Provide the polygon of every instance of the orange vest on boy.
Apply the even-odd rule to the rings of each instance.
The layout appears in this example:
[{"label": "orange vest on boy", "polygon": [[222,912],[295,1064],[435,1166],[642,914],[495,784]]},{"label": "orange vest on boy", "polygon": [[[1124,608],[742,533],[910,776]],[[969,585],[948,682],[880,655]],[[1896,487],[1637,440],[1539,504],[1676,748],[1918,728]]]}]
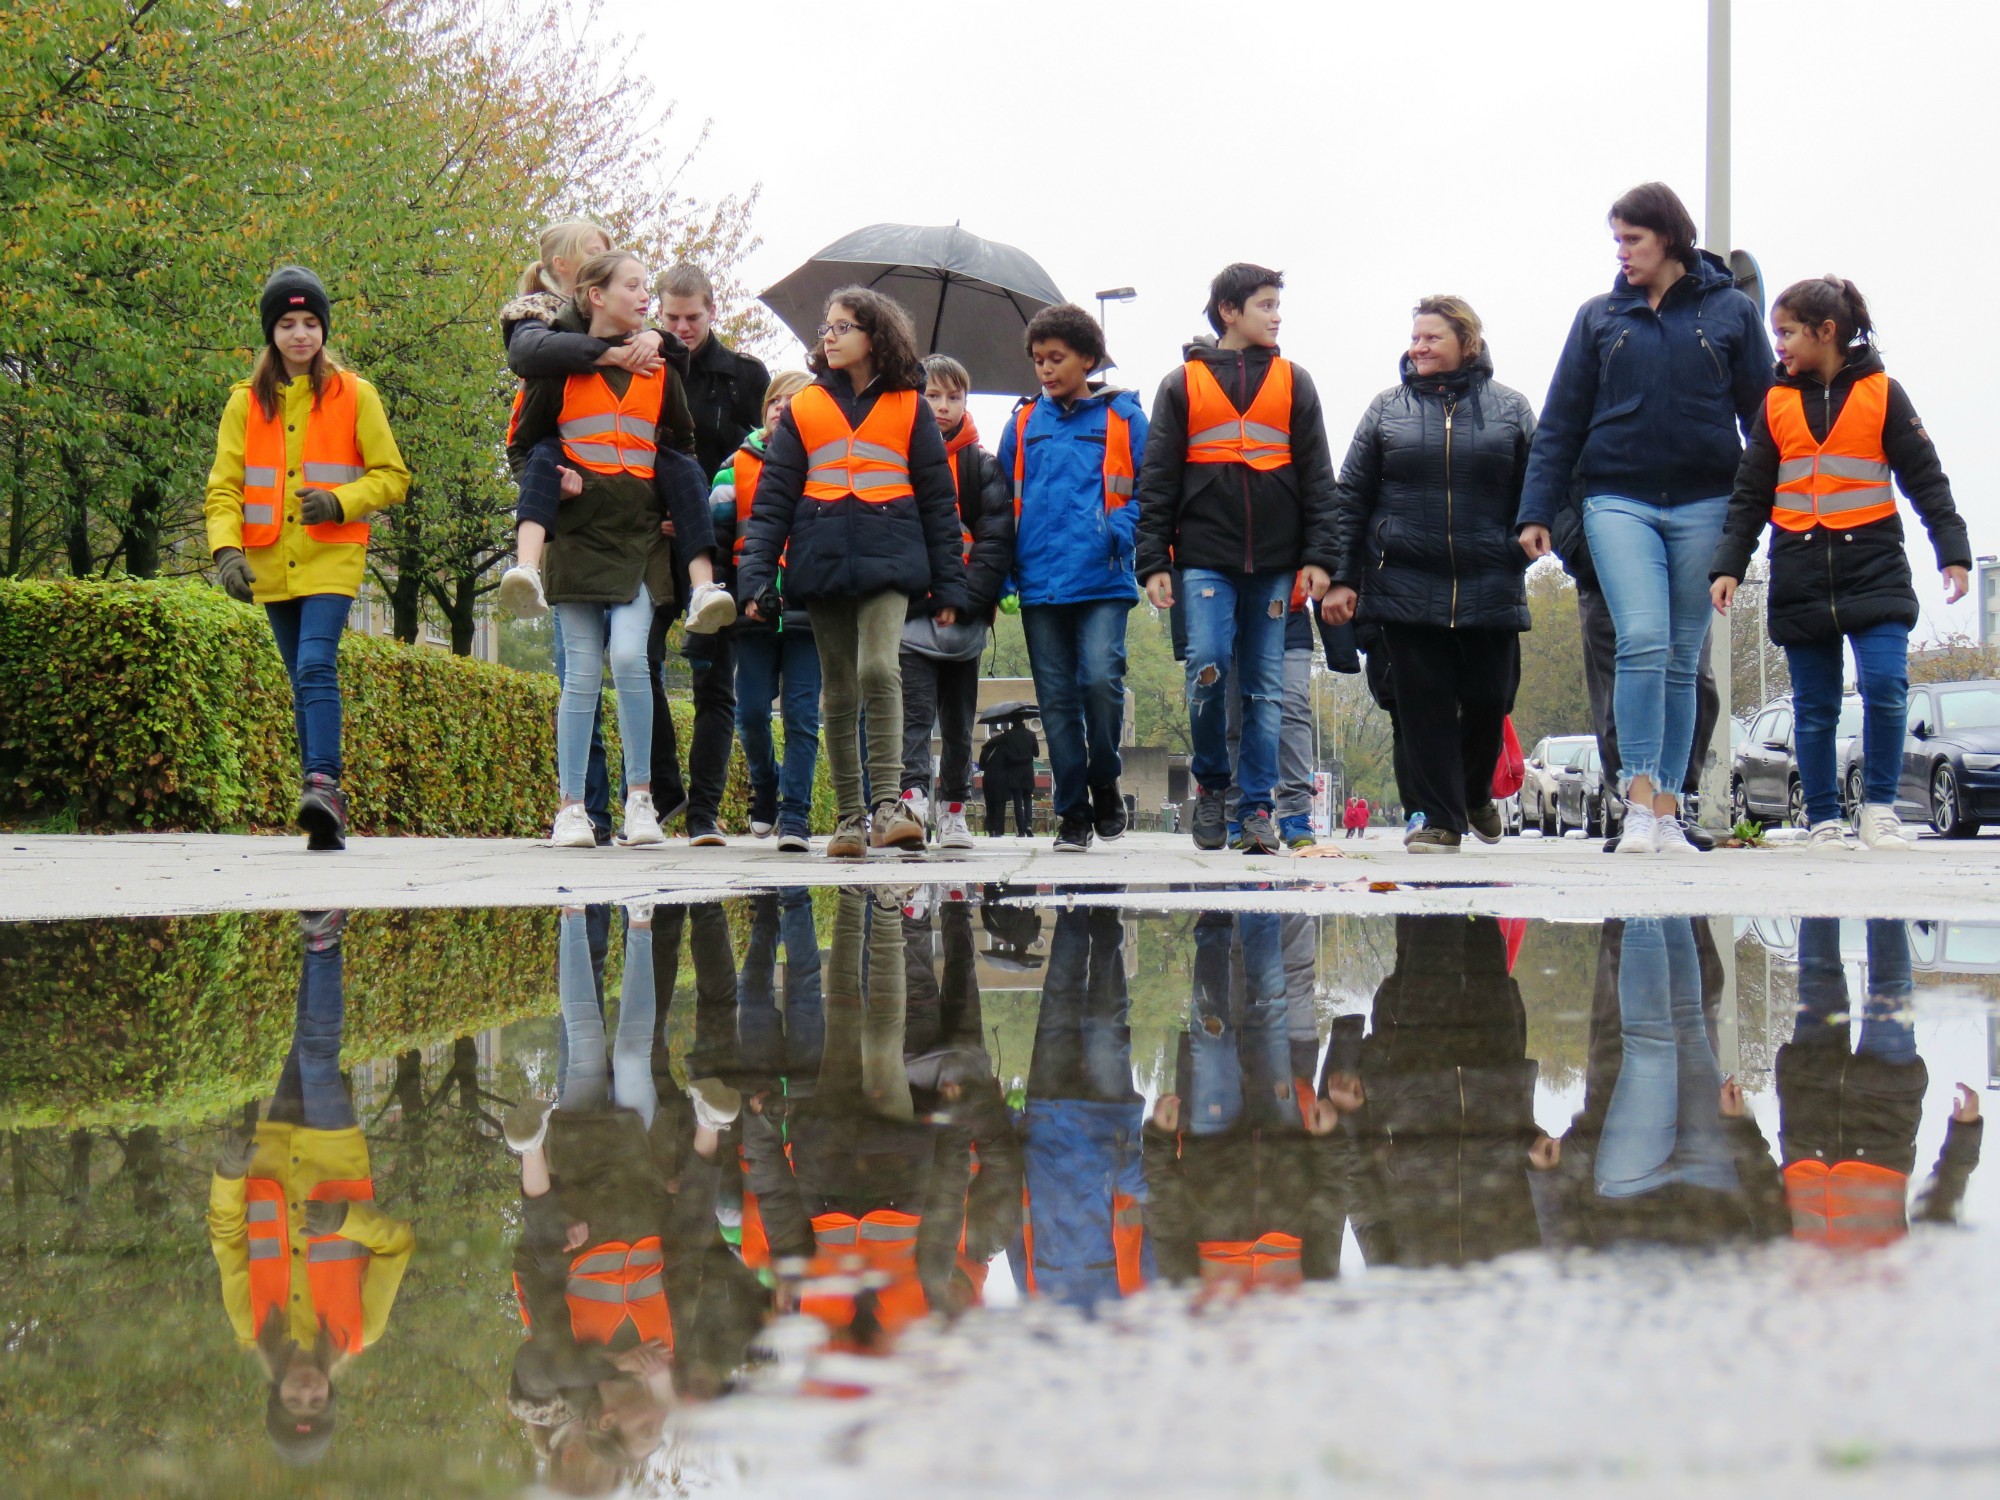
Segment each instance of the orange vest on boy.
[{"label": "orange vest on boy", "polygon": [[734,564],[740,566],[746,539],[747,526],[764,463],[764,457],[746,446],[739,449],[733,462],[736,524],[733,545]]},{"label": "orange vest on boy", "polygon": [[1301,1240],[1293,1235],[1271,1231],[1250,1242],[1204,1241],[1197,1244],[1203,1280],[1220,1280],[1240,1282],[1249,1286],[1296,1286],[1302,1282]]},{"label": "orange vest on boy", "polygon": [[1836,1249],[1874,1248],[1894,1242],[1908,1234],[1906,1205],[1907,1175],[1871,1163],[1843,1161],[1830,1165],[1815,1158],[1794,1162],[1784,1169],[1783,1177],[1794,1239],[1817,1242]]},{"label": "orange vest on boy", "polygon": [[[922,1220],[917,1216],[890,1209],[876,1209],[858,1219],[844,1212],[817,1214],[811,1222],[819,1254],[810,1271],[814,1277],[837,1273],[841,1264],[859,1259],[866,1271],[878,1273],[886,1283],[875,1290],[875,1316],[885,1330],[892,1335],[929,1312],[929,1302],[917,1272],[917,1239]],[[801,1311],[818,1318],[837,1331],[852,1327],[858,1311],[854,1293],[811,1292],[800,1298]]]},{"label": "orange vest on boy", "polygon": [[1773,386],[1766,398],[1766,422],[1780,454],[1772,522],[1783,530],[1799,533],[1820,525],[1850,527],[1883,520],[1896,513],[1891,470],[1883,443],[1889,385],[1887,375],[1879,372],[1856,380],[1824,443],[1815,441],[1805,415],[1802,392],[1790,386]]},{"label": "orange vest on boy", "polygon": [[1187,463],[1241,463],[1259,471],[1271,471],[1291,464],[1290,428],[1293,391],[1292,364],[1287,360],[1274,357],[1262,385],[1247,411],[1239,413],[1204,362],[1191,360],[1183,366],[1188,411]]},{"label": "orange vest on boy", "polygon": [[[663,1280],[663,1257],[658,1236],[645,1236],[632,1244],[612,1240],[584,1250],[571,1261],[564,1290],[573,1335],[580,1344],[607,1346],[626,1322],[630,1320],[640,1340],[659,1342],[672,1349],[674,1336]],[[515,1283],[517,1302],[524,1326],[531,1326],[530,1316],[516,1276]]]},{"label": "orange vest on boy", "polygon": [[[305,488],[330,490],[361,479],[367,471],[358,443],[356,385],[337,370],[329,376],[308,419],[301,452],[302,472],[287,470],[286,429],[282,412],[267,417],[254,396],[249,400],[246,421],[241,543],[246,550],[275,545],[280,540],[289,479],[300,479]],[[370,535],[366,519],[305,526],[307,536],[318,542],[366,545]]]},{"label": "orange vest on boy", "polygon": [[[362,1291],[372,1253],[366,1245],[334,1235],[310,1237],[302,1251],[290,1243],[284,1186],[276,1181],[252,1177],[245,1181],[245,1200],[251,1327],[260,1330],[273,1312],[289,1316],[297,1262],[304,1261],[307,1294],[333,1345],[344,1353],[357,1354],[364,1348]],[[322,1181],[308,1192],[308,1201],[372,1201],[375,1196],[371,1179]]]},{"label": "orange vest on boy", "polygon": [[621,397],[600,373],[567,377],[557,429],[566,459],[601,476],[627,473],[648,481],[654,476],[658,428],[667,393],[668,370],[663,366],[648,376],[633,376]]},{"label": "orange vest on boy", "polygon": [[821,385],[807,386],[793,398],[789,409],[805,450],[808,470],[803,489],[804,498],[831,502],[850,496],[869,503],[882,503],[914,496],[909,467],[909,444],[920,397],[913,389],[882,393],[858,430],[850,425],[833,396]]},{"label": "orange vest on boy", "polygon": [[[1124,417],[1106,405],[1105,454],[1102,467],[1104,509],[1108,513],[1129,504],[1135,489],[1136,473],[1131,450],[1130,424]],[[1017,406],[1015,420],[1015,454],[1013,468],[1013,499],[1016,524],[1020,522],[1025,482],[1028,422],[1035,403],[1031,398]]]}]

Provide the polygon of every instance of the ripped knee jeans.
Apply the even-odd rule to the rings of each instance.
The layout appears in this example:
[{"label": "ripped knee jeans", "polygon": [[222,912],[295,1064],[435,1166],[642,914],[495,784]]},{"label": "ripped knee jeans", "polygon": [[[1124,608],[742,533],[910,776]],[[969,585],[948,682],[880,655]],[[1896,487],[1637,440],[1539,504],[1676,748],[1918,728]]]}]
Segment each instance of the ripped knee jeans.
[{"label": "ripped knee jeans", "polygon": [[1202,789],[1222,792],[1231,782],[1226,697],[1233,658],[1241,701],[1242,732],[1235,769],[1235,782],[1240,788],[1239,817],[1272,810],[1283,702],[1284,639],[1295,570],[1244,575],[1190,567],[1184,572],[1181,590],[1187,623],[1187,682],[1194,777]]}]

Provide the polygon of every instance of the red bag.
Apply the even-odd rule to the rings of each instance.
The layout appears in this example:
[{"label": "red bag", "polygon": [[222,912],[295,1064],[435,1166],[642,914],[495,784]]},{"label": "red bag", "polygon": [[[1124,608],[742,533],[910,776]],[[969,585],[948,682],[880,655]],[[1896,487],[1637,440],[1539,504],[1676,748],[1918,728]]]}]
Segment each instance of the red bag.
[{"label": "red bag", "polygon": [[1523,752],[1510,716],[1503,721],[1501,752],[1495,768],[1491,788],[1492,797],[1497,800],[1511,796],[1519,792],[1524,782],[1525,765]]}]

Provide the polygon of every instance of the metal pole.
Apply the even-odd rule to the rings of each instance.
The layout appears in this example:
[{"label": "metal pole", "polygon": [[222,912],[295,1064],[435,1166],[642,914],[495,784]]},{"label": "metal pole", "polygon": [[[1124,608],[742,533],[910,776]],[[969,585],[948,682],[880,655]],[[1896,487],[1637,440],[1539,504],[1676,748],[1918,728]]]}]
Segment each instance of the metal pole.
[{"label": "metal pole", "polygon": [[[1730,254],[1730,119],[1731,115],[1730,0],[1708,0],[1705,239],[1708,247],[1726,260]],[[1707,646],[1719,696],[1719,712],[1711,745],[1712,757],[1701,779],[1702,821],[1711,827],[1730,826],[1729,789],[1731,774],[1731,721],[1733,717],[1732,635],[1729,615],[1712,615]]]}]

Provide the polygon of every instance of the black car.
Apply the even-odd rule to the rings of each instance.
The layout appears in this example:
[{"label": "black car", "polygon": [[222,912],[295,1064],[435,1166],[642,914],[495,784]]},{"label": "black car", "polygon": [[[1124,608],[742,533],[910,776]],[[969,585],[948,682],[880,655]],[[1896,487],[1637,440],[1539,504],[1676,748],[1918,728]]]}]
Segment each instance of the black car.
[{"label": "black car", "polygon": [[[1804,828],[1807,824],[1803,792],[1798,772],[1794,717],[1790,699],[1770,703],[1756,715],[1733,749],[1731,789],[1731,820],[1740,822],[1747,818]],[[1862,702],[1856,694],[1843,697],[1835,732],[1835,766],[1841,766],[1850,746],[1858,744]]]},{"label": "black car", "polygon": [[[1988,821],[2000,821],[2000,680],[1966,682],[1911,685],[1908,690],[1905,737],[1895,810],[1906,822],[1927,821],[1939,835],[1970,838]],[[1863,774],[1862,744],[1858,736],[1844,750],[1840,765],[1843,802],[1852,814],[1861,806]]]}]

